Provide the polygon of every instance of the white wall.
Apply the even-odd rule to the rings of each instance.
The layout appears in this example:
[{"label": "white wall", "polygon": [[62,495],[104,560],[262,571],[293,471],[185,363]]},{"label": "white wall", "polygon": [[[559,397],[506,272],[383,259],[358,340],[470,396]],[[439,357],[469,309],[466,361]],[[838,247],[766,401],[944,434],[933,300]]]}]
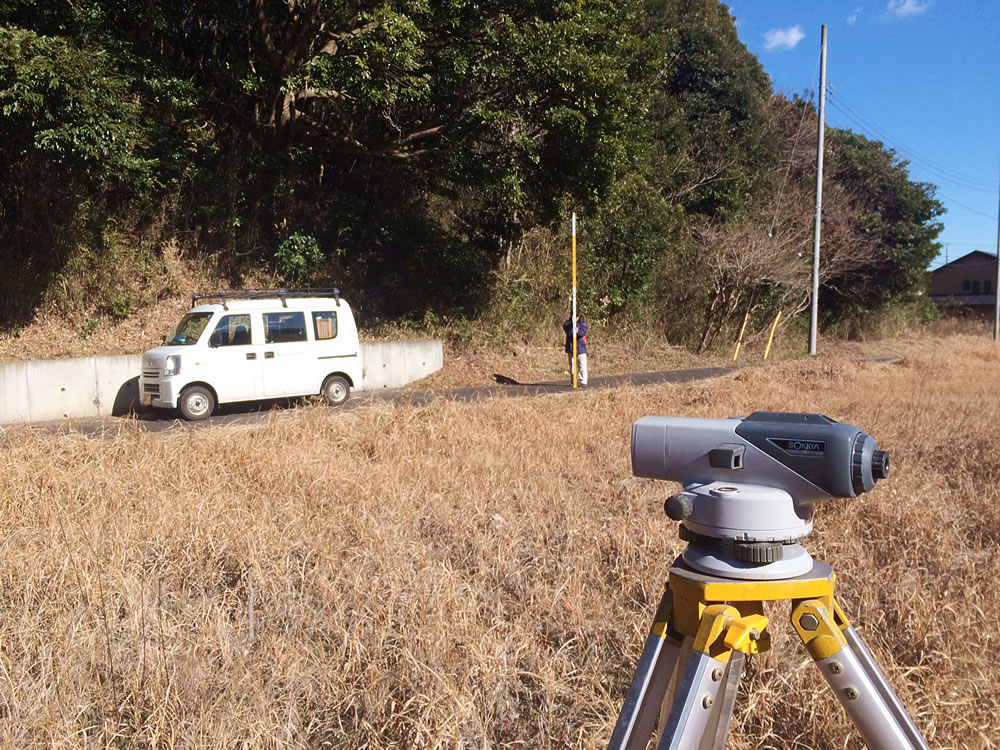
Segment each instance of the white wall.
[{"label": "white wall", "polygon": [[[126,414],[138,405],[138,378],[141,368],[141,355],[114,356],[0,363],[0,424],[5,424]],[[443,362],[443,348],[440,339],[392,342],[362,342],[363,389],[397,388],[424,377],[440,369]]]},{"label": "white wall", "polygon": [[443,348],[441,340],[418,340],[397,342],[362,342],[361,347],[363,374],[363,389],[370,390],[389,388],[397,388],[427,376],[442,368],[443,360]]}]

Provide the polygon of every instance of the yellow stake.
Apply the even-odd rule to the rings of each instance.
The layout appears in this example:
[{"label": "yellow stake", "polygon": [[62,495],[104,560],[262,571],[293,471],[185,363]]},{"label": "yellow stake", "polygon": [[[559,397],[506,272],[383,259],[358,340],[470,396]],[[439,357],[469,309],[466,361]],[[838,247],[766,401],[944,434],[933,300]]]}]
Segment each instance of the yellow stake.
[{"label": "yellow stake", "polygon": [[743,338],[750,316],[750,312],[748,311],[745,316],[745,318],[741,329],[732,360],[735,362],[738,358]]},{"label": "yellow stake", "polygon": [[763,359],[767,361],[770,352],[777,325],[782,314],[782,310],[779,310],[772,324],[768,341]]}]

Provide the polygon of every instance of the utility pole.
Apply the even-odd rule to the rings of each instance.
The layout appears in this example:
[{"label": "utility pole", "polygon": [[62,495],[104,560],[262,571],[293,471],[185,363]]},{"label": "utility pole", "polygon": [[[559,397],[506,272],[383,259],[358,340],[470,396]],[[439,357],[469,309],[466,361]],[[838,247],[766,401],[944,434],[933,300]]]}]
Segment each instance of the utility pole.
[{"label": "utility pole", "polygon": [[1000,183],[998,183],[998,211],[997,260],[996,279],[994,288],[995,300],[993,338],[995,343],[1000,342]]},{"label": "utility pole", "polygon": [[821,62],[818,123],[816,198],[812,286],[809,354],[814,356],[817,352],[817,334],[820,246],[822,215],[822,194],[825,118],[826,60],[827,38],[827,27],[823,23],[821,33]]}]

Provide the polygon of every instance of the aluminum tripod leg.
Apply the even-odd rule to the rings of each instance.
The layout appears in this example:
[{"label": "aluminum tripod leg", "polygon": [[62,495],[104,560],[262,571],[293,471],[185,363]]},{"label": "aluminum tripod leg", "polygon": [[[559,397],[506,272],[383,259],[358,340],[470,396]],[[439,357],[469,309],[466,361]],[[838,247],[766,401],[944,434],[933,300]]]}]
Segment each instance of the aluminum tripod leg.
[{"label": "aluminum tripod leg", "polygon": [[742,617],[736,608],[723,604],[705,607],[697,635],[691,647],[691,654],[679,683],[656,750],[723,750],[747,653],[756,652],[756,643],[767,624],[767,619],[759,614]]},{"label": "aluminum tripod leg", "polygon": [[726,605],[713,605],[705,608],[695,638],[684,637],[682,642],[672,627],[673,618],[672,595],[668,589],[663,598],[609,745],[609,750],[646,750],[658,718],[662,735],[657,745],[658,750],[721,749],[724,745],[745,660],[745,653],[756,651],[756,641],[768,621],[761,615],[742,616],[736,608]]},{"label": "aluminum tripod leg", "polygon": [[[653,626],[650,631],[609,745],[608,750],[645,750],[655,726],[659,712],[677,667],[683,668],[682,652],[682,639],[669,631],[673,608],[671,591],[667,589],[662,597]],[[687,638],[683,644],[685,655],[690,649],[691,639]]]},{"label": "aluminum tripod leg", "polygon": [[679,558],[671,569],[669,582],[609,745],[609,750],[647,750],[653,731],[659,726],[658,750],[710,750],[723,748],[745,655],[768,649],[767,618],[762,615],[764,602],[792,602],[792,623],[819,669],[871,750],[927,750],[927,745],[860,638],[848,622],[833,597],[834,571],[827,565],[816,562],[809,573],[789,579],[761,580],[726,579],[692,570]]},{"label": "aluminum tripod leg", "polygon": [[686,750],[697,747],[701,750],[720,750],[724,747],[735,702],[736,695],[746,657],[740,652],[735,652],[724,666],[707,654],[693,654],[677,689],[677,693],[664,724],[663,733],[657,745],[657,750]]},{"label": "aluminum tripod leg", "polygon": [[798,603],[792,614],[792,622],[817,666],[867,745],[874,750],[929,750],[927,745],[862,641],[834,601],[833,613],[821,600],[808,600]]}]

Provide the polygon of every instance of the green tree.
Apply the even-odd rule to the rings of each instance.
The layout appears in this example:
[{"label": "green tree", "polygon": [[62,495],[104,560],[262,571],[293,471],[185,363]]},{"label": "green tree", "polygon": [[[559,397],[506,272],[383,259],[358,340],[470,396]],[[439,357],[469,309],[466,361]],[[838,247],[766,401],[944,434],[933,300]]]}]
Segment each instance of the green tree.
[{"label": "green tree", "polygon": [[[702,222],[748,221],[773,188],[782,137],[772,129],[768,105],[771,86],[758,61],[739,41],[728,9],[714,0],[646,0],[630,69],[637,82],[634,105],[639,114],[628,131],[627,169],[594,216],[594,293],[611,313],[654,301],[652,297],[666,295],[672,307],[690,317],[692,308],[711,305],[718,288],[710,274],[695,270],[714,262],[715,254],[707,251],[700,259],[692,254],[691,232]],[[683,328],[694,336],[692,327],[672,319],[668,324],[673,331]]]},{"label": "green tree", "polygon": [[651,98],[646,122],[652,137],[643,157],[645,174],[671,200],[681,203],[689,213],[711,216],[733,216],[773,187],[775,170],[781,144],[771,125],[768,108],[772,85],[759,62],[739,40],[729,8],[715,0],[647,0],[646,35],[657,54],[650,82]]},{"label": "green tree", "polygon": [[871,244],[873,252],[869,261],[848,272],[829,279],[824,285],[821,295],[827,322],[846,316],[876,312],[890,305],[911,300],[924,289],[926,268],[939,252],[940,244],[935,240],[944,226],[937,220],[946,210],[935,197],[935,185],[910,180],[906,161],[899,159],[895,152],[883,144],[847,130],[831,129],[828,142],[830,146],[829,179],[849,194],[853,212],[849,224],[858,242]]},{"label": "green tree", "polygon": [[7,271],[1,278],[2,315],[11,321],[22,317],[37,304],[57,273],[80,245],[102,243],[104,217],[118,209],[135,191],[149,188],[155,164],[143,153],[148,142],[141,110],[132,97],[128,79],[122,77],[108,54],[100,48],[79,45],[65,38],[43,36],[29,30],[0,27],[0,234],[4,235],[3,260]]}]

